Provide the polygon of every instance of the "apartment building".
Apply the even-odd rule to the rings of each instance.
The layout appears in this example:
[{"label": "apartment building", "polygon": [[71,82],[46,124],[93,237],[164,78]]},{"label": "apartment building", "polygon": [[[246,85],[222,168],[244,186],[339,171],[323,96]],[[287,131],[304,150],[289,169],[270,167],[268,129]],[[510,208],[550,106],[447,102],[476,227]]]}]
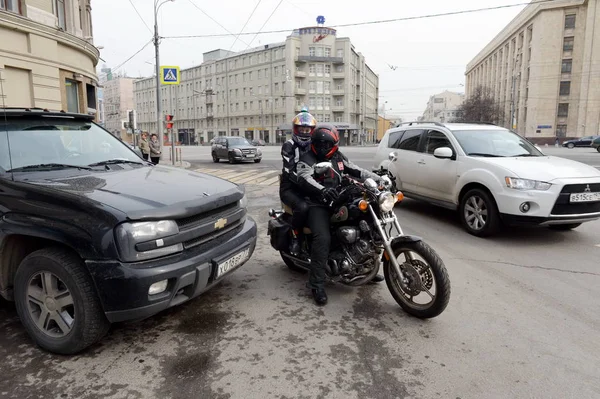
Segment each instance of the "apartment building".
[{"label": "apartment building", "polygon": [[99,57],[99,51],[93,44],[91,9],[90,0],[0,0],[0,78],[2,82],[0,98],[7,107],[35,107],[93,114],[97,113],[97,100],[96,96],[97,76],[95,70]]},{"label": "apartment building", "polygon": [[430,97],[422,117],[422,120],[427,121],[433,121],[443,123],[452,121],[459,116],[459,109],[465,98],[464,93],[460,93],[448,91],[443,92]]},{"label": "apartment building", "polygon": [[[175,129],[178,141],[183,144],[206,143],[218,135],[238,135],[253,139],[262,139],[269,143],[281,142],[291,134],[293,116],[306,105],[318,121],[334,123],[339,130],[344,144],[374,142],[377,127],[378,77],[366,63],[363,55],[356,51],[349,38],[338,38],[336,30],[319,26],[294,30],[285,42],[269,44],[235,53],[219,49],[204,54],[203,64],[181,71],[181,84],[177,86],[164,86],[160,87],[163,113],[175,115]],[[135,82],[135,94],[139,128],[151,132],[156,132],[156,86],[154,77]]]},{"label": "apartment building", "polygon": [[105,128],[117,137],[129,142],[133,142],[132,132],[127,129],[125,123],[128,122],[128,111],[135,109],[134,92],[134,82],[140,78],[135,78],[120,76],[109,76],[107,80],[103,85],[103,91],[105,114]]},{"label": "apartment building", "polygon": [[599,120],[600,116],[600,76],[596,67],[600,64],[600,50],[594,29],[600,26],[599,0],[556,0],[555,1],[529,5],[480,52],[467,66],[466,75],[467,96],[479,85],[490,87],[504,115],[502,124],[538,142],[554,142],[555,138],[578,137],[600,134]]}]

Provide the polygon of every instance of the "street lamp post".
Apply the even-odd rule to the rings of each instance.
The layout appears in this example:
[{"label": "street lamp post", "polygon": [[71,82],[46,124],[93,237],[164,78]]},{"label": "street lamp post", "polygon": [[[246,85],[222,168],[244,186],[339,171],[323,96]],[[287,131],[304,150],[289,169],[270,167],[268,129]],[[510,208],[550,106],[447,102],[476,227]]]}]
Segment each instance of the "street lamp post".
[{"label": "street lamp post", "polygon": [[[159,141],[160,145],[161,153],[163,148],[163,128],[161,96],[160,77],[160,59],[159,54],[160,38],[158,32],[158,12],[161,6],[168,2],[171,2],[175,0],[165,0],[159,4],[159,0],[154,0],[154,38],[153,40],[155,48],[155,60],[156,82],[157,115],[157,132],[160,139]],[[175,153],[174,144],[172,141],[172,159],[174,165],[175,163]]]}]

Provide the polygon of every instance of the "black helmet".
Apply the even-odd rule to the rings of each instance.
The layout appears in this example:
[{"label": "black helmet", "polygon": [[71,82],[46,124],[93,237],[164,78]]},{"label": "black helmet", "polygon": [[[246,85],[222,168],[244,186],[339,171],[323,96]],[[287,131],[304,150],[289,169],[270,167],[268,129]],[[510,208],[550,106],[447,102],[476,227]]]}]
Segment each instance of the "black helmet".
[{"label": "black helmet", "polygon": [[319,159],[329,159],[337,152],[339,144],[339,135],[337,129],[332,124],[318,124],[311,136],[312,150]]}]

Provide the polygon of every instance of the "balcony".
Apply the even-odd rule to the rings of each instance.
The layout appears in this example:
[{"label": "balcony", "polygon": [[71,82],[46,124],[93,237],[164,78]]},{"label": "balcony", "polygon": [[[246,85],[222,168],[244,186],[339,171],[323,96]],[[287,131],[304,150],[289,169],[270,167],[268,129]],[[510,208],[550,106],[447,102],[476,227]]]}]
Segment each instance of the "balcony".
[{"label": "balcony", "polygon": [[207,95],[206,98],[206,104],[212,104],[213,102],[213,96],[211,95]]},{"label": "balcony", "polygon": [[212,118],[214,117],[214,113],[210,111],[208,112],[207,113],[207,118]]},{"label": "balcony", "polygon": [[298,95],[306,95],[306,89],[302,88],[295,88],[295,94]]},{"label": "balcony", "polygon": [[334,105],[331,108],[333,113],[334,112],[343,112],[345,111],[345,107],[342,105]]},{"label": "balcony", "polygon": [[296,59],[297,62],[329,62],[335,64],[343,64],[344,62],[343,57],[334,57],[328,56],[330,57],[320,56],[298,56]]},{"label": "balcony", "polygon": [[331,75],[333,79],[344,79],[345,77],[345,73],[343,72],[333,72]]},{"label": "balcony", "polygon": [[341,89],[333,89],[331,93],[333,95],[343,95],[345,94],[345,90]]},{"label": "balcony", "polygon": [[303,78],[307,77],[307,73],[303,71],[297,71],[299,70],[295,71],[295,77]]}]

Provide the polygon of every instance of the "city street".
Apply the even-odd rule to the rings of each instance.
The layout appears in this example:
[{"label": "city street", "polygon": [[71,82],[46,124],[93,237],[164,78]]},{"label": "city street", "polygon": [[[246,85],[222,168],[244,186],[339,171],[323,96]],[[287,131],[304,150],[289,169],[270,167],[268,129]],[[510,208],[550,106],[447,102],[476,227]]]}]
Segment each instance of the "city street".
[{"label": "city street", "polygon": [[[426,321],[411,318],[401,311],[384,284],[359,288],[329,286],[329,304],[324,308],[315,307],[305,287],[306,276],[289,271],[270,247],[266,233],[267,209],[279,206],[275,178],[280,164],[277,147],[262,147],[265,157],[260,165],[213,165],[206,148],[183,148],[184,159],[192,162],[192,168],[220,172],[236,181],[245,180],[250,197],[250,212],[259,224],[259,245],[252,259],[212,291],[188,303],[141,322],[113,326],[105,340],[79,356],[63,357],[48,354],[34,347],[21,326],[13,305],[0,301],[0,355],[4,360],[1,367],[0,394],[13,397],[106,398],[412,398],[479,398],[483,397],[590,398],[600,396],[600,368],[598,334],[600,327],[600,222],[588,223],[569,233],[546,230],[507,230],[496,238],[475,239],[462,230],[454,213],[406,199],[396,210],[407,233],[421,236],[438,251],[447,266],[452,284],[452,296],[447,310],[438,318]],[[600,165],[600,155],[587,149],[566,150],[549,148],[546,153],[558,153]],[[346,153],[361,166],[367,167],[375,148],[348,148]]]}]

